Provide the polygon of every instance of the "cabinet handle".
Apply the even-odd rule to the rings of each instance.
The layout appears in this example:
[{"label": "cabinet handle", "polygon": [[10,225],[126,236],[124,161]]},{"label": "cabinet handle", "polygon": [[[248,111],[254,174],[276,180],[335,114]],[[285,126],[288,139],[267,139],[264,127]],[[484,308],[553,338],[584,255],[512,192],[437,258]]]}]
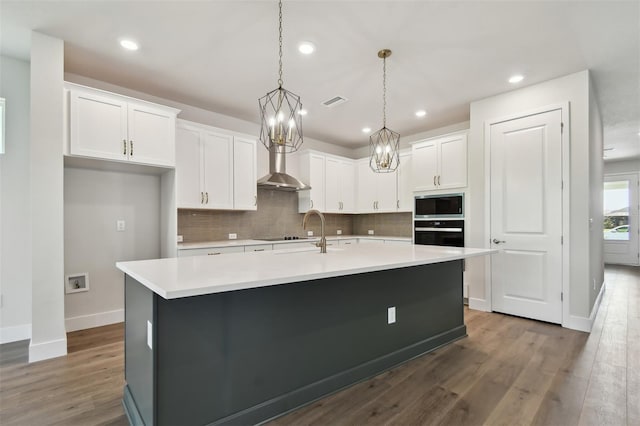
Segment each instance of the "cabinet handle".
[{"label": "cabinet handle", "polygon": [[433,179],[433,184],[434,186],[438,185],[436,183],[436,177],[434,174]]},{"label": "cabinet handle", "polygon": [[313,200],[310,200],[310,208],[312,209],[314,205],[313,202]]},{"label": "cabinet handle", "polygon": [[133,142],[134,141],[130,140],[130,156],[133,156],[134,154]]},{"label": "cabinet handle", "polygon": [[257,195],[254,195],[254,206],[257,206]]},{"label": "cabinet handle", "polygon": [[399,200],[397,200],[397,209],[401,208],[399,206]]},{"label": "cabinet handle", "polygon": [[205,204],[208,204],[209,201],[208,196],[208,192],[205,192]]},{"label": "cabinet handle", "polygon": [[219,255],[222,253],[220,252],[214,252],[210,253],[207,253],[207,255]]},{"label": "cabinet handle", "polygon": [[201,192],[201,204],[204,204],[204,192]]},{"label": "cabinet handle", "polygon": [[257,252],[265,251],[265,249],[263,248],[261,249],[255,249],[252,251]]},{"label": "cabinet handle", "polygon": [[440,185],[440,175],[438,175],[438,180],[437,178],[438,184],[439,187]]},{"label": "cabinet handle", "polygon": [[127,145],[126,140],[123,140],[123,155],[127,156]]},{"label": "cabinet handle", "polygon": [[377,209],[376,208],[376,203],[374,200],[373,205],[373,210]]}]

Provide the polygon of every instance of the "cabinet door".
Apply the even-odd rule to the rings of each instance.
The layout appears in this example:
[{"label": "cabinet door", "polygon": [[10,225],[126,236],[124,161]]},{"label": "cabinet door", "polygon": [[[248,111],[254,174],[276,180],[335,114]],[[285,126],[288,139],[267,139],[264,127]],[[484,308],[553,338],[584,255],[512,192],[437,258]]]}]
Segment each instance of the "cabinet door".
[{"label": "cabinet door", "polygon": [[407,212],[412,212],[414,199],[413,197],[412,178],[412,156],[410,152],[400,154],[400,163],[397,171],[398,175],[398,211]]},{"label": "cabinet door", "polygon": [[325,157],[321,155],[311,154],[310,157],[310,183],[311,187],[310,194],[310,208],[319,210],[324,212],[326,207],[325,202]]},{"label": "cabinet door", "polygon": [[202,187],[202,169],[201,154],[200,131],[192,129],[177,128],[176,155],[176,202],[177,208],[203,208],[204,197]]},{"label": "cabinet door", "polygon": [[203,173],[204,208],[215,209],[233,209],[233,137],[230,135],[215,133],[204,129],[201,133]]},{"label": "cabinet door", "polygon": [[340,192],[341,178],[341,163],[339,159],[328,157],[327,156],[325,164],[325,211],[331,213],[341,213],[341,200]]},{"label": "cabinet door", "polygon": [[443,139],[440,143],[440,148],[439,159],[440,165],[438,187],[443,189],[450,188],[465,187],[467,184],[467,144],[466,135],[458,135],[453,138]]},{"label": "cabinet door", "polygon": [[123,161],[127,159],[128,148],[127,129],[127,103],[119,99],[76,91],[70,91],[70,154],[75,155]]},{"label": "cabinet door", "polygon": [[357,182],[356,205],[356,209],[358,213],[371,213],[375,211],[376,191],[376,174],[371,169],[368,161],[362,161],[357,163]]},{"label": "cabinet door", "polygon": [[431,190],[436,189],[437,185],[438,167],[438,145],[436,141],[429,141],[413,145],[413,151],[412,149],[413,191]]},{"label": "cabinet door", "polygon": [[128,118],[129,160],[139,163],[171,167],[175,165],[175,116],[157,108],[141,104],[129,103],[128,108]]},{"label": "cabinet door", "polygon": [[390,173],[377,173],[376,179],[377,183],[376,210],[378,212],[393,212],[397,211],[397,204],[398,200],[397,195],[397,175],[395,171]]},{"label": "cabinet door", "polygon": [[234,137],[234,156],[233,162],[234,166],[233,181],[234,210],[257,210],[257,147],[255,139],[251,139],[238,137]]},{"label": "cabinet door", "polygon": [[355,183],[356,177],[354,164],[351,162],[342,161],[340,164],[340,179],[338,183],[341,205],[341,213],[351,213],[355,211]]}]

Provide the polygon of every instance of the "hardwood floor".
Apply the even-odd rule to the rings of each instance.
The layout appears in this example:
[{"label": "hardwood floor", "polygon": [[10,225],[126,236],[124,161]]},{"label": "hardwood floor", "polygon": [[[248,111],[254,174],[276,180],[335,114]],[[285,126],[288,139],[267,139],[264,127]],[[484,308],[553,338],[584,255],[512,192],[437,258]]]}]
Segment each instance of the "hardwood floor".
[{"label": "hardwood floor", "polygon": [[[451,425],[640,425],[640,268],[624,267],[608,267],[606,271],[607,289],[591,335],[544,323],[504,315],[465,310],[469,337],[329,396],[269,423],[273,425],[372,425],[385,424],[408,425],[438,424]],[[127,425],[121,402],[123,384],[123,326],[118,324],[68,334],[69,354],[65,357],[31,364],[27,363],[28,341],[0,345],[0,425]]]}]

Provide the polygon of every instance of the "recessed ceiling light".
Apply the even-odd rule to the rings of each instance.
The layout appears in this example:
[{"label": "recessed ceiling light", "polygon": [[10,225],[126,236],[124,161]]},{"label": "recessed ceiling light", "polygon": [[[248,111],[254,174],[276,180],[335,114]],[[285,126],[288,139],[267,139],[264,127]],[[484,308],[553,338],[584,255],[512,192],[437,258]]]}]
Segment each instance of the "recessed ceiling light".
[{"label": "recessed ceiling light", "polygon": [[315,46],[312,42],[304,41],[299,43],[298,48],[299,52],[303,54],[308,55],[314,52],[315,50]]},{"label": "recessed ceiling light", "polygon": [[298,112],[298,114],[302,116],[306,116],[307,114],[307,110],[303,109],[300,109]]},{"label": "recessed ceiling light", "polygon": [[127,39],[121,39],[120,42],[121,47],[128,50],[134,51],[139,49],[139,46],[135,41]]},{"label": "recessed ceiling light", "polygon": [[520,75],[514,75],[510,77],[508,81],[513,84],[521,82],[524,78],[524,76]]},{"label": "recessed ceiling light", "polygon": [[369,133],[371,132],[371,128],[367,127],[363,127],[365,128],[362,128],[362,132],[365,133]]},{"label": "recessed ceiling light", "polygon": [[415,115],[418,117],[423,117],[427,114],[425,110],[419,110],[415,112]]}]

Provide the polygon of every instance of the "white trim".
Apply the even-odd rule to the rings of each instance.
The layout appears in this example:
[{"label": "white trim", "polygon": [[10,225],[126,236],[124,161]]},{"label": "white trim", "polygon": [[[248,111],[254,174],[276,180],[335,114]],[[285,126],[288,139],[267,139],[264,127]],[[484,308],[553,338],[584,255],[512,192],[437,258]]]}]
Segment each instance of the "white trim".
[{"label": "white trim", "polygon": [[18,341],[31,339],[31,324],[24,324],[24,325],[5,327],[0,328],[0,344],[8,343]]},{"label": "white trim", "polygon": [[66,332],[69,332],[102,326],[122,322],[124,321],[124,309],[110,311],[87,315],[73,317],[65,319]]},{"label": "white trim", "polygon": [[570,315],[569,320],[563,323],[563,327],[576,330],[590,333],[594,324],[596,316],[599,311],[600,305],[605,293],[606,289],[606,282],[603,282],[599,293],[596,299],[593,307],[590,314],[589,318],[578,316]]},{"label": "white trim", "polygon": [[[485,209],[484,248],[490,248],[491,224],[490,162],[490,133],[492,125],[525,117],[558,110],[561,112],[561,121],[564,125],[561,132],[562,152],[562,178],[563,182],[562,201],[562,234],[563,238],[562,259],[562,290],[563,294],[562,311],[562,327],[573,328],[569,326],[570,310],[570,127],[570,102],[566,101],[541,107],[526,111],[488,120],[484,124],[484,143]],[[491,256],[487,256],[485,260],[485,302],[488,306],[487,312],[492,310]]]},{"label": "white trim", "polygon": [[35,344],[31,341],[29,348],[29,363],[35,362],[52,358],[63,356],[67,355],[67,341],[66,336],[61,339]]},{"label": "white trim", "polygon": [[482,299],[474,298],[469,297],[471,298],[468,298],[469,306],[468,304],[469,308],[470,309],[487,312],[491,312],[491,303],[486,300]]}]

